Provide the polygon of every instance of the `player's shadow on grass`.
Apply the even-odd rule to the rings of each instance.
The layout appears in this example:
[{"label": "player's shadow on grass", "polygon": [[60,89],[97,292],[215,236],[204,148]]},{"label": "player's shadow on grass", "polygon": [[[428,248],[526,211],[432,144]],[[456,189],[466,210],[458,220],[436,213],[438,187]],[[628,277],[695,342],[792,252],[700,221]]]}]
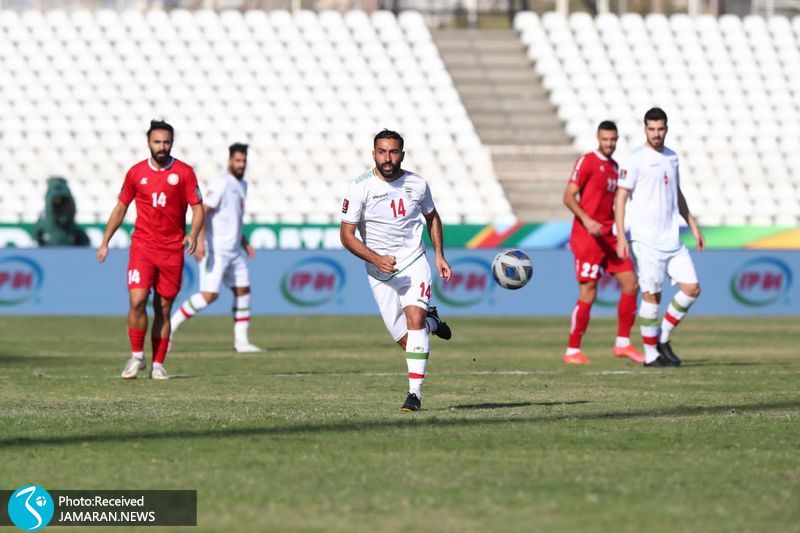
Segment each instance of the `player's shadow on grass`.
[{"label": "player's shadow on grass", "polygon": [[770,362],[744,361],[730,361],[714,359],[693,359],[689,360],[683,360],[682,366],[688,367],[711,366],[745,366],[764,365],[775,364]]},{"label": "player's shadow on grass", "polygon": [[263,437],[290,435],[337,433],[353,433],[376,430],[383,431],[394,429],[423,429],[430,426],[437,429],[506,424],[552,423],[567,420],[628,420],[676,417],[702,417],[710,415],[725,415],[800,408],[800,401],[754,404],[737,404],[706,406],[675,406],[651,410],[557,413],[542,413],[525,416],[510,416],[503,418],[448,418],[439,413],[424,417],[425,412],[415,415],[393,416],[387,419],[357,421],[327,424],[292,424],[280,426],[207,429],[185,429],[177,431],[134,431],[123,433],[101,433],[46,437],[9,437],[0,439],[0,449],[16,447],[76,445],[95,443],[126,443],[140,441],[155,441],[177,439]]},{"label": "player's shadow on grass", "polygon": [[564,401],[560,402],[556,401],[546,402],[521,402],[499,403],[464,404],[460,405],[454,405],[449,409],[460,410],[470,410],[493,409],[512,408],[534,406],[546,406],[569,405],[590,403],[589,401],[583,400],[576,400],[574,401]]}]

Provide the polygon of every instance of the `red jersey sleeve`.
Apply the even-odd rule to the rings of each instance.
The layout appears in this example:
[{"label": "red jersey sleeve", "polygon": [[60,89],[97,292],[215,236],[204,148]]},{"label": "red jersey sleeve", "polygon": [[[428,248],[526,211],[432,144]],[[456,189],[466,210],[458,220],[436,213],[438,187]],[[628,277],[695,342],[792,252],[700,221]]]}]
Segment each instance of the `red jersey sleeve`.
[{"label": "red jersey sleeve", "polygon": [[118,196],[118,199],[127,206],[134,200],[136,193],[136,186],[134,174],[134,166],[126,174],[122,187]]},{"label": "red jersey sleeve", "polygon": [[576,162],[570,178],[570,182],[577,184],[581,190],[583,189],[592,171],[591,165],[587,160],[585,153]]},{"label": "red jersey sleeve", "polygon": [[202,203],[202,195],[199,187],[197,178],[193,168],[189,167],[186,175],[185,184],[185,192],[187,201],[189,205],[196,205]]}]

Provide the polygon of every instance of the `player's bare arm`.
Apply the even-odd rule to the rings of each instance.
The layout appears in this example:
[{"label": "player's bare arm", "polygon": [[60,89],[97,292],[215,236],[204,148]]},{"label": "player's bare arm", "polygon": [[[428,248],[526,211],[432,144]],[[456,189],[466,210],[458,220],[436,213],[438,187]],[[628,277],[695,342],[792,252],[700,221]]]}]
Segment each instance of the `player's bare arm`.
[{"label": "player's bare arm", "polygon": [[690,211],[688,205],[688,204],[679,186],[678,189],[678,207],[679,213],[687,223],[696,241],[697,248],[702,252],[705,248],[705,244],[704,237],[700,228]]},{"label": "player's bare arm", "polygon": [[96,255],[98,262],[102,263],[106,259],[108,252],[108,245],[110,240],[121,225],[127,212],[128,206],[118,200],[110,216],[106,226],[102,243],[98,249]]},{"label": "player's bare arm", "polygon": [[205,217],[204,206],[201,204],[197,204],[190,206],[192,211],[192,220],[189,234],[184,239],[184,244],[186,247],[187,253],[194,256],[198,243],[198,237],[204,226]]},{"label": "player's bare arm", "polygon": [[615,223],[617,230],[617,255],[623,259],[629,257],[629,247],[625,233],[625,229],[624,225],[626,204],[629,196],[629,190],[618,186],[615,197]]},{"label": "player's bare arm", "polygon": [[249,260],[253,260],[256,254],[255,249],[249,242],[246,236],[244,234],[242,235],[241,246],[245,251]]},{"label": "player's bare arm", "polygon": [[199,263],[205,255],[206,249],[205,243],[206,237],[205,220],[208,220],[210,215],[215,210],[211,207],[204,204],[203,205],[204,222],[196,241],[196,247],[194,253],[192,254]]},{"label": "player's bare arm", "polygon": [[376,266],[382,272],[389,274],[397,272],[395,256],[387,255],[379,255],[369,248],[360,240],[355,236],[356,224],[341,222],[340,227],[340,239],[344,247],[349,251],[358,257]]},{"label": "player's bare arm", "polygon": [[578,197],[580,190],[579,185],[573,182],[569,182],[565,190],[563,197],[563,202],[566,206],[582,223],[590,235],[597,236],[602,236],[602,225],[590,217],[580,205],[578,201]]},{"label": "player's bare arm", "polygon": [[443,226],[438,212],[434,209],[431,213],[425,216],[427,224],[427,228],[435,254],[435,258],[434,262],[438,273],[444,280],[449,280],[452,274],[450,266],[444,257],[443,246]]}]

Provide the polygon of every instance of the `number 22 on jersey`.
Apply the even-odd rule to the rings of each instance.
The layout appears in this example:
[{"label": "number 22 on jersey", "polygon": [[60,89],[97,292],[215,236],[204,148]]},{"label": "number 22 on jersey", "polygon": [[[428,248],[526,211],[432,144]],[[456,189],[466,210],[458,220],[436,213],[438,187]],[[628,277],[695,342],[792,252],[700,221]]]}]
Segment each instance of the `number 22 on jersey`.
[{"label": "number 22 on jersey", "polygon": [[396,202],[395,198],[391,200],[391,207],[394,217],[396,218],[399,216],[405,216],[406,212],[402,198],[399,198]]}]

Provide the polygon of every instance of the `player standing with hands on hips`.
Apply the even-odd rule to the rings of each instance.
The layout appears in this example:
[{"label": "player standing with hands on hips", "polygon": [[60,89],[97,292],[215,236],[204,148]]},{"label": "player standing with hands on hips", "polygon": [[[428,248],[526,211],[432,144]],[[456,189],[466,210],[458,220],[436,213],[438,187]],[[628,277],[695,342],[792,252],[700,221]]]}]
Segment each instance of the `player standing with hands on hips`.
[{"label": "player standing with hands on hips", "polygon": [[[421,410],[422,389],[429,353],[429,332],[446,340],[453,336],[448,325],[440,320],[435,307],[429,308],[432,278],[422,239],[423,229],[426,225],[435,254],[434,262],[438,275],[448,281],[451,276],[451,268],[444,256],[442,224],[426,181],[418,175],[402,169],[404,141],[395,131],[384,130],[375,136],[373,143],[374,168],[362,174],[350,183],[343,202],[340,231],[341,242],[347,250],[365,261],[370,286],[386,327],[398,345],[405,350],[409,381],[409,392],[401,409],[405,412]],[[354,234],[358,227],[361,241]]]},{"label": "player standing with hands on hips", "polygon": [[[152,120],[147,135],[151,157],[134,165],[127,173],[117,203],[108,220],[102,243],[97,252],[97,259],[101,264],[107,258],[109,241],[122,223],[131,201],[136,201],[137,215],[132,236],[127,273],[127,283],[130,301],[128,317],[128,331],[132,354],[122,371],[122,378],[135,379],[139,370],[145,370],[144,345],[148,321],[146,306],[151,288],[154,288],[153,303],[154,315],[151,334],[153,361],[150,375],[152,379],[164,380],[169,378],[163,364],[167,352],[170,335],[170,315],[172,304],[180,289],[184,262],[184,248],[188,254],[194,253],[204,221],[202,198],[195,173],[192,167],[170,156],[174,138],[174,128],[167,122]],[[185,235],[187,205],[191,207],[192,217],[190,233]]]},{"label": "player standing with hands on hips", "polygon": [[239,352],[261,352],[260,348],[251,344],[248,336],[251,294],[247,261],[255,256],[255,251],[243,233],[243,221],[247,191],[247,182],[244,178],[247,162],[248,144],[235,143],[229,147],[228,168],[208,184],[203,207],[206,219],[204,230],[200,235],[194,255],[199,262],[200,280],[200,292],[194,294],[181,304],[171,318],[172,336],[184,321],[191,318],[218,298],[220,286],[223,282],[232,289],[234,298],[233,316],[234,322],[234,351]]},{"label": "player standing with hands on hips", "polygon": [[[652,108],[643,116],[646,144],[636,149],[622,162],[615,201],[615,220],[618,234],[617,253],[623,259],[632,253],[636,260],[639,284],[643,293],[639,314],[645,353],[645,366],[658,368],[679,366],[682,362],[672,349],[670,342],[671,333],[684,317],[699,295],[700,287],[690,254],[679,238],[679,215],[686,221],[701,251],[705,249],[704,237],[688,206],[680,187],[678,154],[664,145],[667,129],[667,115],[661,108]],[[680,288],[669,306],[659,328],[658,313],[665,274]],[[630,196],[629,218],[631,234],[631,245],[627,241],[624,230],[626,203]]]}]

